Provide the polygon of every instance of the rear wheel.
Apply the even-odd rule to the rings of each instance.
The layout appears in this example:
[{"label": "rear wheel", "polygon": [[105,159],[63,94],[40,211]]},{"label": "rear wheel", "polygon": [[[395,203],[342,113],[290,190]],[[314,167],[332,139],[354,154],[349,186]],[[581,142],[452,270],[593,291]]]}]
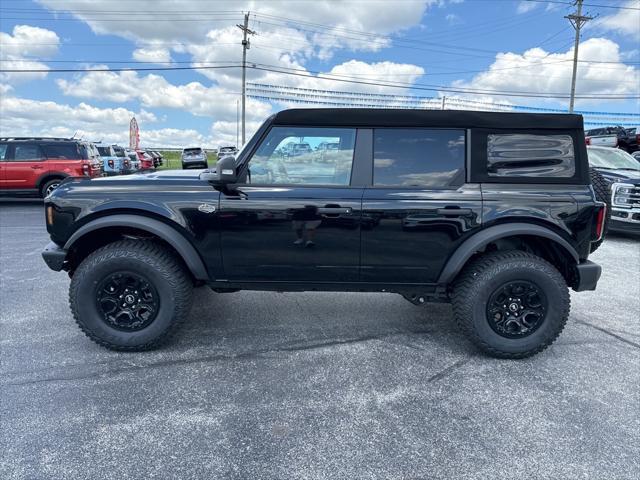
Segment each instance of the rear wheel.
[{"label": "rear wheel", "polygon": [[521,251],[491,253],[481,256],[466,267],[460,275],[454,287],[452,302],[454,314],[459,327],[481,350],[495,357],[514,359],[529,357],[547,348],[558,336],[566,324],[570,308],[569,292],[564,278],[553,266],[540,257]]},{"label": "rear wheel", "polygon": [[92,253],[77,268],[72,278],[69,295],[70,306],[76,321],[85,334],[95,342],[109,349],[134,351],[147,350],[158,346],[168,339],[188,316],[193,285],[185,268],[170,250],[155,242],[126,240],[110,244]]},{"label": "rear wheel", "polygon": [[46,197],[58,187],[62,180],[63,179],[57,178],[56,179],[52,179],[48,181],[42,185],[40,193],[42,198]]},{"label": "rear wheel", "polygon": [[599,241],[591,243],[591,253],[595,252],[603,242],[607,233],[611,216],[611,189],[609,184],[599,172],[591,168],[590,168],[589,172],[592,186],[597,200],[605,203],[607,207],[605,220],[602,237]]}]

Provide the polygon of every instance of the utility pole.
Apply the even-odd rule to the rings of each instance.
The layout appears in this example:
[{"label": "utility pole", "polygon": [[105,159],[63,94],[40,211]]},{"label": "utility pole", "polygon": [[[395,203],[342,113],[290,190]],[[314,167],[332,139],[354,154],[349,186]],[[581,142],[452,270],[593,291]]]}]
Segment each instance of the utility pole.
[{"label": "utility pole", "polygon": [[236,103],[236,148],[240,149],[239,140],[239,100],[237,100]]},{"label": "utility pole", "polygon": [[594,17],[583,16],[582,13],[583,0],[576,0],[575,4],[577,4],[577,12],[573,14],[564,17],[568,19],[575,30],[575,37],[574,52],[573,67],[570,99],[569,112],[573,113],[574,109],[576,80],[578,61],[578,53],[580,37],[580,30],[585,23]]},{"label": "utility pole", "polygon": [[[243,37],[242,44],[243,48],[242,69],[242,140],[242,146],[245,142],[245,125],[246,91],[246,57],[247,51],[250,47],[250,42],[247,37],[248,33],[253,36],[256,32],[248,28],[249,16],[249,11],[244,16],[244,25],[237,24],[236,26],[243,31]],[[239,144],[236,148],[240,148]]]},{"label": "utility pole", "polygon": [[443,95],[442,100],[441,110],[445,110],[445,108],[446,96],[444,96]]}]

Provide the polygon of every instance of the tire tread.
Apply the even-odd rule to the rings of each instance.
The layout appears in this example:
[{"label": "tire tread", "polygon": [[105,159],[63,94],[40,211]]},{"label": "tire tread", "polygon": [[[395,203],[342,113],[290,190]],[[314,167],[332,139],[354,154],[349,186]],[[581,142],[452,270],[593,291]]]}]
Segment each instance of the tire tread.
[{"label": "tire tread", "polygon": [[[172,252],[164,246],[155,241],[121,240],[106,245],[94,251],[77,268],[71,282],[69,290],[69,302],[74,319],[82,331],[94,342],[111,350],[124,351],[143,351],[157,348],[174,337],[176,333],[187,317],[190,309],[193,283],[185,268]],[[123,253],[130,258],[143,257],[145,262],[155,268],[167,271],[167,279],[174,293],[175,299],[175,306],[174,319],[168,327],[153,340],[141,345],[127,346],[117,345],[99,337],[86,327],[80,318],[76,306],[76,290],[78,285],[85,281],[86,276],[96,264],[110,258],[123,258]]]},{"label": "tire tread", "polygon": [[[458,326],[476,346],[491,356],[507,359],[521,359],[529,357],[541,352],[554,342],[565,327],[570,309],[570,296],[564,279],[555,267],[545,260],[533,254],[522,251],[515,250],[488,253],[477,258],[467,265],[458,277],[454,286],[452,298],[452,306],[455,320]],[[561,310],[565,313],[558,328],[557,328],[535,348],[522,352],[515,353],[502,351],[490,345],[479,336],[472,324],[473,315],[472,306],[478,295],[473,295],[479,287],[477,277],[483,273],[499,264],[516,261],[528,261],[533,268],[543,268],[552,272],[551,279],[563,290]]]}]

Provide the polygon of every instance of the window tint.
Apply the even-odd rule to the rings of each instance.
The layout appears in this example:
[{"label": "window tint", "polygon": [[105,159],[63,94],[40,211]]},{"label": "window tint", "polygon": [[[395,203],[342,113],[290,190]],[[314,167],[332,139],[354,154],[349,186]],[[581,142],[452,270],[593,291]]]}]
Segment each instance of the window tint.
[{"label": "window tint", "polygon": [[102,156],[114,156],[110,146],[97,146],[98,153]]},{"label": "window tint", "polygon": [[[252,158],[249,165],[251,183],[262,184],[345,185],[349,185],[350,181],[355,142],[355,129],[345,129],[298,127],[273,127]],[[334,149],[325,149],[320,146],[329,143],[337,145]]]},{"label": "window tint", "polygon": [[432,188],[447,188],[461,185],[464,181],[465,145],[465,130],[405,129],[376,129],[374,135],[374,185],[381,186],[402,186],[406,187],[417,186]]},{"label": "window tint", "polygon": [[60,144],[44,145],[43,147],[44,153],[47,158],[51,158],[72,160],[76,160],[81,159],[77,144],[73,143],[68,143],[64,144]]},{"label": "window tint", "polygon": [[487,162],[488,176],[493,177],[571,177],[575,174],[574,150],[572,137],[568,135],[501,134],[489,134],[487,145]]},{"label": "window tint", "polygon": [[28,161],[41,160],[42,158],[41,152],[39,146],[34,144],[16,144],[14,151],[14,161]]},{"label": "window tint", "polygon": [[6,159],[8,147],[8,144],[0,144],[0,161],[2,161]]}]

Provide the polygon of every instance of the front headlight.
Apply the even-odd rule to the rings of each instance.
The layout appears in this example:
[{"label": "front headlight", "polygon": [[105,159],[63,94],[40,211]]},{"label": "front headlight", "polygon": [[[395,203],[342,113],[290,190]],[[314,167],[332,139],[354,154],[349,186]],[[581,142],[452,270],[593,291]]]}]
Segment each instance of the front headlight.
[{"label": "front headlight", "polygon": [[632,184],[618,183],[613,183],[611,187],[612,193],[612,205],[616,207],[629,208],[640,207],[640,188]]}]

